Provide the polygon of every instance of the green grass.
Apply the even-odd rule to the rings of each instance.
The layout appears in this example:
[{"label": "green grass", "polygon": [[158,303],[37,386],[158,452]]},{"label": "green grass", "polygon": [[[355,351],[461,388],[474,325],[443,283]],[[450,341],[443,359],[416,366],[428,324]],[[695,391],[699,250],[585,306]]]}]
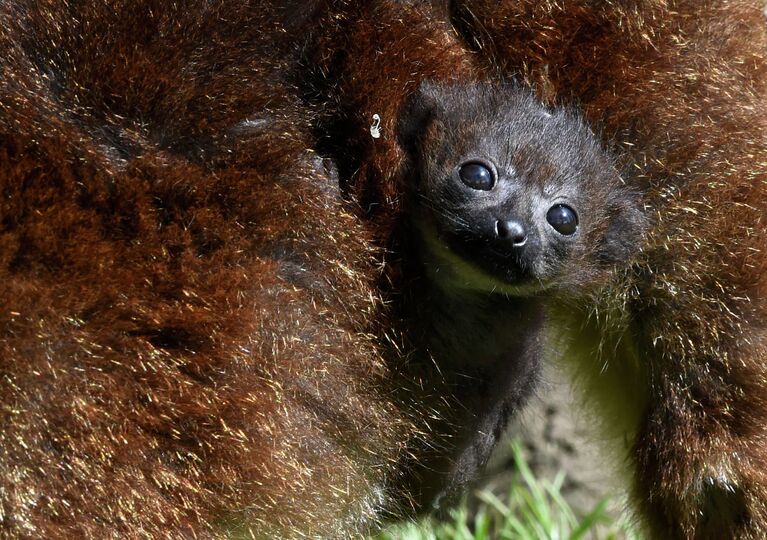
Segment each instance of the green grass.
[{"label": "green grass", "polygon": [[512,450],[518,478],[510,486],[505,496],[499,497],[488,491],[481,491],[476,494],[478,501],[471,505],[476,510],[470,511],[466,502],[451,511],[449,520],[440,522],[430,518],[417,523],[409,523],[392,526],[372,540],[574,540],[585,539],[616,540],[621,539],[640,540],[638,534],[630,528],[627,518],[621,518],[617,522],[606,513],[607,500],[603,500],[585,515],[578,516],[563,498],[561,492],[565,476],[561,473],[552,480],[536,479],[522,457],[522,449],[515,443]]}]

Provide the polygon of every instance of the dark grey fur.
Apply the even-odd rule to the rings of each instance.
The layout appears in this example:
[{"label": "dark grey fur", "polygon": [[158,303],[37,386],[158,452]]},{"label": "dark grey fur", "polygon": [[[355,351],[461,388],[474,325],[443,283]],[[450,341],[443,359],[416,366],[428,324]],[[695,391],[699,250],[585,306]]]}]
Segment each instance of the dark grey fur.
[{"label": "dark grey fur", "polygon": [[[420,471],[424,502],[439,500],[454,493],[483,466],[508,420],[534,389],[544,349],[544,317],[546,302],[553,298],[581,298],[599,287],[617,262],[625,260],[642,237],[644,221],[636,195],[624,186],[612,155],[602,147],[588,126],[572,111],[562,108],[549,110],[519,86],[461,85],[441,86],[424,84],[403,114],[399,127],[400,143],[408,154],[409,166],[406,176],[412,242],[411,257],[419,262],[424,278],[414,293],[418,325],[424,332],[425,354],[436,363],[457,402],[453,426],[465,426],[448,438],[449,456],[423,466],[430,472]],[[473,189],[460,180],[460,165],[480,161],[497,172],[493,189]],[[546,220],[547,210],[562,203],[578,213],[578,231],[568,235],[559,234]],[[513,220],[526,232],[523,245],[515,245],[498,232],[498,223]]]}]

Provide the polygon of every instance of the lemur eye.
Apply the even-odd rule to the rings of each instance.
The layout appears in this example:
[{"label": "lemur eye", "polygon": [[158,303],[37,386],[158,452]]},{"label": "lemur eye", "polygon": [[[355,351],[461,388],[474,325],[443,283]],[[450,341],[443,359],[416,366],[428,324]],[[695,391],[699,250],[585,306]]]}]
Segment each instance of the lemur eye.
[{"label": "lemur eye", "polygon": [[472,189],[481,190],[491,190],[495,183],[494,172],[487,166],[480,162],[467,162],[460,166],[458,171],[461,181]]},{"label": "lemur eye", "polygon": [[575,233],[577,229],[578,221],[577,215],[573,209],[563,204],[558,204],[548,210],[546,218],[549,224],[558,232],[563,235],[571,235]]}]

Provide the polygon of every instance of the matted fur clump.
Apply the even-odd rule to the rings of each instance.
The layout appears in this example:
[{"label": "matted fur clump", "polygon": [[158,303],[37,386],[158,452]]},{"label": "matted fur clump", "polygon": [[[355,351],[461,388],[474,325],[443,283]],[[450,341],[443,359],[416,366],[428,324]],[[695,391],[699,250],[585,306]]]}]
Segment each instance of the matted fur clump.
[{"label": "matted fur clump", "polygon": [[[764,431],[767,417],[765,314],[765,100],[767,33],[761,4],[742,0],[589,2],[485,1],[118,1],[13,0],[0,4],[0,535],[7,537],[223,537],[229,533],[265,537],[339,537],[361,535],[382,518],[429,506],[444,480],[460,485],[480,467],[483,454],[453,475],[457,455],[483,437],[482,412],[508,400],[495,388],[490,402],[482,392],[487,381],[533,382],[541,354],[484,372],[482,384],[465,377],[474,366],[450,363],[449,348],[434,346],[428,334],[434,322],[423,274],[404,249],[408,177],[397,131],[403,109],[422,83],[523,79],[547,102],[578,107],[608,143],[619,145],[627,166],[623,176],[650,222],[629,261],[616,261],[600,287],[550,300],[547,329],[531,325],[534,343],[557,331],[607,422],[621,410],[619,437],[628,441],[636,475],[635,498],[654,534],[661,538],[762,538],[767,531]],[[509,324],[530,318],[526,300],[491,297]],[[382,138],[370,137],[373,114],[382,118]]]}]

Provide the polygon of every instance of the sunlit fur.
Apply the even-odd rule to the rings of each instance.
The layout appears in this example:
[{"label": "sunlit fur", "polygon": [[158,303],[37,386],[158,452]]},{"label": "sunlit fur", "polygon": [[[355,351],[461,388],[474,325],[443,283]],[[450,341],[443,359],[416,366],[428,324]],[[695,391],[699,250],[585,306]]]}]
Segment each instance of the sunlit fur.
[{"label": "sunlit fur", "polygon": [[[551,314],[591,331],[578,336],[578,350],[598,352],[583,364],[608,366],[610,384],[594,369],[594,395],[622,382],[633,409],[637,499],[658,537],[763,537],[767,528],[767,480],[764,476],[765,360],[764,153],[765,29],[758,2],[629,0],[618,2],[566,1],[309,1],[11,0],[0,5],[0,534],[7,537],[221,537],[227,532],[273,538],[355,536],[389,512],[402,512],[434,493],[423,468],[446,462],[466,438],[485,428],[482,415],[463,414],[465,402],[490,407],[503,404],[501,376],[488,402],[453,369],[431,362],[422,345],[430,329],[405,297],[408,265],[397,257],[404,152],[396,140],[396,122],[404,104],[423,79],[468,81],[521,74],[551,102],[571,102],[636,161],[636,174],[627,178],[644,196],[653,225],[635,260],[594,303]],[[489,322],[502,326],[529,316],[522,305]],[[518,372],[499,371],[510,380],[529,375],[539,359],[533,358]],[[382,136],[374,140],[367,131],[375,113],[382,118]],[[447,315],[462,315],[459,302],[439,307]],[[335,157],[339,171],[317,156]]]},{"label": "sunlit fur", "polygon": [[[767,207],[766,107],[767,103],[767,26],[761,1],[680,1],[642,0],[621,2],[455,1],[451,3],[455,24],[493,70],[521,74],[552,102],[578,102],[591,122],[603,126],[604,136],[619,141],[636,162],[635,172],[626,181],[643,191],[647,211],[653,222],[636,260],[615,287],[574,318],[569,313],[573,348],[569,355],[585,378],[586,397],[613,396],[593,409],[612,416],[617,407],[635,409],[609,421],[637,420],[625,430],[635,471],[634,495],[655,538],[764,538],[767,533],[767,359],[766,322],[767,263],[764,218]],[[580,327],[596,328],[591,338]],[[614,377],[612,371],[634,376]]]},{"label": "sunlit fur", "polygon": [[311,112],[282,79],[295,45],[274,21],[280,17],[248,2],[64,2],[54,0],[0,4],[0,478],[0,536],[11,538],[174,538],[224,536],[227,530],[264,537],[331,536],[346,538],[365,529],[391,500],[387,485],[414,427],[393,395],[400,388],[376,336],[385,335],[385,311],[377,291],[382,264],[371,234],[341,198],[337,176],[312,150]]},{"label": "sunlit fur", "polygon": [[[11,537],[223,537],[229,534],[269,538],[348,537],[362,534],[384,517],[412,512],[431,492],[421,475],[460,449],[460,438],[476,435],[478,419],[463,413],[461,394],[477,398],[475,387],[454,391],[463,371],[439,368],[416,343],[429,328],[399,312],[398,267],[388,252],[399,213],[398,176],[403,155],[393,127],[402,104],[423,79],[442,80],[474,75],[473,59],[451,28],[445,10],[415,3],[393,3],[106,0],[91,2],[17,0],[0,5],[0,373],[3,425],[0,436],[0,534]],[[373,113],[382,116],[383,137],[374,141],[367,130]],[[504,370],[504,378],[534,377],[534,369]],[[496,378],[494,406],[505,403],[501,379]],[[374,64],[363,79],[351,71]],[[338,167],[317,152],[337,156]]]}]

